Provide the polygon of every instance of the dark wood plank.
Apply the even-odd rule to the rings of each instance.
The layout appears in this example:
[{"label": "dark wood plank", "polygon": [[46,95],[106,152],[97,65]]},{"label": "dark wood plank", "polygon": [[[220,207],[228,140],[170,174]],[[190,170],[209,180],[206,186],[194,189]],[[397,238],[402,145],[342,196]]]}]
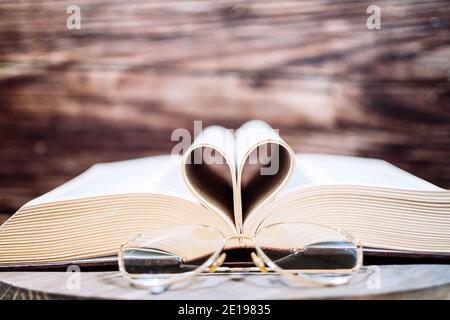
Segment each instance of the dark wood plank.
[{"label": "dark wood plank", "polygon": [[366,27],[366,10],[371,1],[277,1],[271,0],[253,1],[154,1],[78,0],[82,13],[82,30],[67,30],[65,9],[69,1],[6,1],[0,2],[0,151],[0,211],[12,212],[25,202],[77,175],[96,162],[118,160],[169,152],[174,144],[170,139],[171,131],[182,126],[192,130],[194,120],[204,120],[204,125],[219,124],[234,128],[249,119],[260,118],[275,126],[297,152],[323,152],[383,158],[445,188],[450,188],[450,112],[449,78],[450,72],[450,6],[446,0],[378,1],[382,14],[382,30],[369,31]]}]

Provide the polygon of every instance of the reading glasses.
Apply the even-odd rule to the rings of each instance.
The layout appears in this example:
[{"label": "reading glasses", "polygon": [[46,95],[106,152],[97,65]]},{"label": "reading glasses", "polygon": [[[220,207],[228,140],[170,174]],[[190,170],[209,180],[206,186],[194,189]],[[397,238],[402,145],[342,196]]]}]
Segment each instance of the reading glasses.
[{"label": "reading glasses", "polygon": [[[202,225],[174,225],[140,233],[119,247],[119,270],[133,286],[165,290],[174,284],[204,273],[221,272],[250,272],[277,273],[284,281],[309,286],[335,286],[348,283],[362,266],[362,247],[359,242],[343,230],[316,224],[297,222],[272,224],[259,229],[254,235],[240,234],[227,236],[213,227]],[[233,261],[224,263],[228,255],[234,257]],[[241,257],[236,260],[236,252],[241,252]]]}]

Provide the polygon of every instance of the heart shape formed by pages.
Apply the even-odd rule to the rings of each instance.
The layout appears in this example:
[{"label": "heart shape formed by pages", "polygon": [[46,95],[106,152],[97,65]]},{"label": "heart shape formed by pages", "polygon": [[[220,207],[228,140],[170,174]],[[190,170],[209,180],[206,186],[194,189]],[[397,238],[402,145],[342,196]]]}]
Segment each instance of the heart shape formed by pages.
[{"label": "heart shape formed by pages", "polygon": [[208,127],[196,138],[191,146],[183,156],[182,167],[182,173],[187,185],[203,204],[221,214],[226,214],[234,220],[238,231],[242,231],[243,220],[253,211],[268,201],[288,181],[295,166],[295,156],[293,151],[272,127],[262,121],[254,120],[246,123],[235,132],[219,126]]}]

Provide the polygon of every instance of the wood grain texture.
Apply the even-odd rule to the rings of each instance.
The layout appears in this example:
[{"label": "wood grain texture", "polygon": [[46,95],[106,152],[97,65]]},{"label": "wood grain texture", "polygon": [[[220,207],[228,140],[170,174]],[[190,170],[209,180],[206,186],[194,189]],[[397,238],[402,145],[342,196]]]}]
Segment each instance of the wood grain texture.
[{"label": "wood grain texture", "polygon": [[0,298],[7,299],[78,299],[95,298],[118,299],[160,299],[164,300],[181,299],[314,299],[450,299],[450,265],[392,265],[390,266],[380,266],[378,276],[380,287],[367,286],[368,273],[362,273],[356,276],[353,282],[343,286],[323,288],[305,288],[288,286],[279,281],[279,277],[275,275],[254,274],[250,275],[211,275],[199,276],[190,282],[178,284],[162,294],[152,295],[145,289],[132,288],[118,272],[81,272],[79,289],[72,285],[71,273],[61,272],[0,272]]},{"label": "wood grain texture", "polygon": [[9,217],[9,215],[5,214],[0,214],[0,224],[1,224],[6,221]]},{"label": "wood grain texture", "polygon": [[450,4],[446,0],[378,1],[382,16],[382,30],[366,29],[367,9],[372,1],[291,1],[257,0],[206,1],[78,0],[82,15],[82,30],[66,30],[66,8],[73,1],[4,0],[0,5],[0,211],[12,212],[27,201],[79,174],[96,162],[119,160],[169,152],[175,143],[169,140],[172,130],[182,127],[193,130],[193,120],[203,120],[203,125],[221,124],[234,129],[248,119],[261,118],[276,127],[297,152],[322,152],[383,158],[444,188],[450,188],[450,98],[449,89],[450,61]]}]

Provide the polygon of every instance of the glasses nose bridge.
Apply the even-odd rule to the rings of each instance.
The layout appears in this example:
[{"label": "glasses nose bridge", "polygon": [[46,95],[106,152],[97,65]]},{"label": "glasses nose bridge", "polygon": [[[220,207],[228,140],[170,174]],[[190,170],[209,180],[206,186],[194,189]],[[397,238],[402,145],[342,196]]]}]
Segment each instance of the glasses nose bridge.
[{"label": "glasses nose bridge", "polygon": [[252,235],[246,234],[234,234],[236,235],[231,235],[227,237],[226,236],[225,242],[227,242],[231,240],[248,240],[254,243],[254,237]]}]

